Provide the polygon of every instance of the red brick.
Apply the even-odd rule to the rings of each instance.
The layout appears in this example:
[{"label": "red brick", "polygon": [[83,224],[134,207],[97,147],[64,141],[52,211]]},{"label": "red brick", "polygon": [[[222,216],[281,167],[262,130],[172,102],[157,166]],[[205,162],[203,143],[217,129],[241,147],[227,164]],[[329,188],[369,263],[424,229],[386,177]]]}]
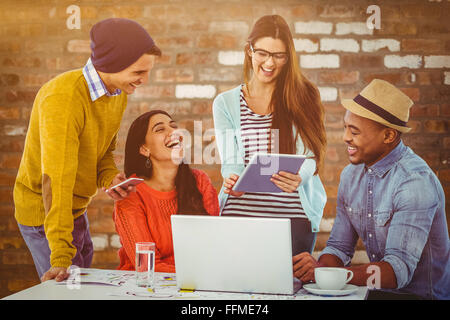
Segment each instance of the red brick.
[{"label": "red brick", "polygon": [[445,116],[450,116],[450,104],[441,104],[440,107],[440,115]]},{"label": "red brick", "polygon": [[428,150],[425,152],[423,152],[419,149],[414,149],[414,150],[420,157],[424,159],[431,168],[436,168],[434,167],[440,166],[440,152],[438,151],[432,151]]},{"label": "red brick", "polygon": [[156,59],[156,65],[170,65],[172,62],[172,56],[168,54],[162,53],[162,55]]},{"label": "red brick", "polygon": [[20,119],[20,108],[18,107],[0,107],[0,120],[5,120]]},{"label": "red brick", "polygon": [[336,198],[332,198],[328,197],[325,206],[323,216],[325,218],[334,218],[336,215],[336,208],[337,202]]},{"label": "red brick", "polygon": [[96,251],[93,256],[93,260],[92,262],[93,266],[106,263],[111,264],[116,264],[116,268],[118,267],[119,263],[118,250],[105,250],[103,251]]},{"label": "red brick", "polygon": [[175,87],[173,86],[166,86],[168,85],[162,86],[148,85],[144,87],[142,87],[137,89],[133,96],[133,98],[165,98],[174,97],[175,95]]},{"label": "red brick", "polygon": [[436,39],[403,39],[401,43],[401,48],[403,52],[437,52],[442,50],[442,44],[443,44],[442,40]]},{"label": "red brick", "polygon": [[343,137],[343,130],[335,131],[336,130],[330,131],[332,130],[327,130],[326,132],[327,142],[329,145],[334,144],[340,145],[344,146]]},{"label": "red brick", "polygon": [[297,5],[290,8],[291,15],[294,17],[299,18],[311,17],[312,18],[316,16],[317,12],[317,8],[313,5],[301,4],[302,5]]},{"label": "red brick", "polygon": [[21,90],[12,90],[12,89],[6,91],[6,100],[9,102],[17,102],[21,101],[28,102],[33,102],[35,97],[37,93],[37,90],[29,90],[25,91]]},{"label": "red brick", "polygon": [[364,82],[368,84],[369,83],[374,79],[379,79],[387,81],[394,85],[398,85],[398,84],[402,83],[402,74],[400,73],[369,73],[364,76]]},{"label": "red brick", "polygon": [[428,21],[420,26],[420,33],[421,37],[425,36],[429,36],[436,37],[436,36],[445,35],[450,33],[450,26],[447,25],[449,24],[443,23],[439,20],[428,22],[430,20],[426,20]]},{"label": "red brick", "polygon": [[176,59],[176,64],[184,65],[189,64],[195,65],[202,64],[211,64],[215,62],[217,58],[216,55],[210,52],[182,52],[177,54]]},{"label": "red brick", "polygon": [[326,129],[343,129],[343,115],[339,114],[325,113],[325,125]]},{"label": "red brick", "polygon": [[16,74],[9,74],[5,73],[0,75],[0,85],[5,86],[16,86],[19,82],[19,76]]},{"label": "red brick", "polygon": [[2,261],[3,265],[34,265],[34,263],[30,252],[27,250],[14,249],[14,250],[8,249],[10,250],[3,250]]},{"label": "red brick", "polygon": [[402,92],[406,94],[411,100],[415,102],[419,101],[420,97],[420,90],[417,88],[399,88]]},{"label": "red brick", "polygon": [[10,168],[15,169],[13,168],[18,168],[20,163],[21,157],[22,156],[21,154],[13,153],[3,153],[3,154],[0,158],[0,168]]},{"label": "red brick", "polygon": [[8,283],[8,289],[12,292],[18,292],[39,284],[39,282],[37,281],[23,280],[19,279],[15,279],[13,280],[9,280]]},{"label": "red brick", "polygon": [[327,197],[333,198],[337,198],[338,188],[338,186],[334,185],[328,185],[326,183],[324,187],[327,195]]},{"label": "red brick", "polygon": [[201,35],[198,39],[197,43],[197,47],[201,48],[216,49],[236,49],[238,46],[238,42],[236,38],[232,35],[223,33],[224,34],[207,34]]},{"label": "red brick", "polygon": [[179,36],[173,35],[175,36],[165,36],[155,37],[155,41],[160,49],[180,48],[184,48],[193,47],[194,43],[194,41],[192,37],[184,36]]},{"label": "red brick", "polygon": [[175,21],[168,24],[168,33],[178,33],[183,32],[186,30],[190,30],[191,32],[200,31],[204,32],[208,31],[209,26],[209,22],[207,21],[192,21],[178,20],[180,21]]},{"label": "red brick", "polygon": [[422,129],[422,122],[415,120],[409,120],[407,125],[411,128],[411,132],[410,130],[409,133],[417,133],[421,131]]},{"label": "red brick", "polygon": [[[22,237],[20,236],[12,236],[8,237],[1,237],[0,240],[0,250],[11,249],[18,249],[26,247],[26,245]],[[3,228],[5,229],[1,231],[6,231],[7,228]]]},{"label": "red brick", "polygon": [[[320,176],[323,183],[333,183],[338,184],[340,180],[340,175],[343,168],[343,166],[341,165],[336,165],[326,164],[324,167],[323,171]],[[327,159],[328,161],[328,156]]]},{"label": "red brick", "polygon": [[402,22],[397,22],[381,23],[381,29],[374,29],[374,35],[394,35],[398,36],[399,35],[416,35],[418,29],[417,25],[413,22],[401,21]]},{"label": "red brick", "polygon": [[182,68],[183,69],[170,68],[166,68],[162,69],[162,68],[155,71],[154,72],[154,80],[157,82],[182,82],[180,83],[187,82],[193,82],[194,78],[194,73],[192,69]]},{"label": "red brick", "polygon": [[13,186],[16,178],[16,173],[7,172],[3,170],[1,170],[0,173],[0,186]]},{"label": "red brick", "polygon": [[448,133],[450,128],[450,121],[448,120],[426,120],[424,123],[424,128],[426,132],[435,133]]},{"label": "red brick", "polygon": [[44,84],[56,76],[56,74],[27,74],[23,76],[22,77],[24,86],[35,87],[39,87],[39,88]]},{"label": "red brick", "polygon": [[426,103],[430,102],[435,103],[441,101],[450,101],[450,86],[446,86],[448,87],[431,87],[421,90],[421,101]]},{"label": "red brick", "polygon": [[440,70],[438,71],[419,71],[415,73],[417,77],[417,81],[416,81],[418,85],[441,85],[442,83],[442,79]]},{"label": "red brick", "polygon": [[142,17],[142,11],[143,13],[142,7],[138,6],[132,6],[117,5],[113,6],[107,7],[102,7],[101,9],[103,14],[107,15],[109,17],[116,17],[121,18],[136,19]]},{"label": "red brick", "polygon": [[324,72],[320,72],[319,75],[319,83],[330,84],[351,84],[356,83],[359,79],[359,71],[348,71],[350,72],[342,71],[328,71]]},{"label": "red brick", "polygon": [[[404,18],[403,9],[402,11],[402,6],[390,5],[388,6],[383,6],[382,9],[382,21],[398,21]],[[360,11],[360,15],[367,14],[366,12],[367,8],[365,5]]]},{"label": "red brick", "polygon": [[410,146],[413,150],[417,152],[422,149],[428,150],[431,149],[439,149],[440,147],[440,137],[436,136],[428,136],[412,134],[408,134],[403,136],[403,139],[406,145]]},{"label": "red brick", "polygon": [[439,105],[435,104],[424,104],[426,105],[418,104],[414,104],[410,110],[410,117],[434,116],[438,116],[439,114]]},{"label": "red brick", "polygon": [[422,17],[433,18],[437,18],[441,16],[442,7],[436,5],[432,3],[428,3],[428,4],[421,5],[416,4],[412,5],[402,5],[402,10],[405,16],[405,17],[410,18],[420,19]]},{"label": "red brick", "polygon": [[212,102],[208,101],[195,101],[194,103],[193,101],[192,110],[193,114],[204,114],[202,115],[212,114]]},{"label": "red brick", "polygon": [[357,65],[359,69],[364,68],[381,69],[384,67],[383,56],[373,55],[361,55],[363,54],[353,55],[345,54],[341,56],[341,68],[354,69]]},{"label": "red brick", "polygon": [[40,58],[36,57],[16,57],[12,56],[14,57],[8,57],[4,58],[2,63],[4,67],[10,67],[29,68],[38,68],[41,66],[41,62]]},{"label": "red brick", "polygon": [[444,137],[443,141],[443,145],[444,149],[450,149],[450,137]]},{"label": "red brick", "polygon": [[440,169],[438,173],[439,180],[442,182],[446,182],[446,183],[450,182],[450,169]]},{"label": "red brick", "polygon": [[355,16],[355,10],[354,6],[338,5],[326,5],[324,6],[319,6],[317,10],[318,10],[318,13],[321,18],[350,18]]},{"label": "red brick", "polygon": [[9,138],[2,137],[2,139],[0,139],[0,151],[3,152],[22,152],[24,147],[24,139],[21,137],[7,137]]}]

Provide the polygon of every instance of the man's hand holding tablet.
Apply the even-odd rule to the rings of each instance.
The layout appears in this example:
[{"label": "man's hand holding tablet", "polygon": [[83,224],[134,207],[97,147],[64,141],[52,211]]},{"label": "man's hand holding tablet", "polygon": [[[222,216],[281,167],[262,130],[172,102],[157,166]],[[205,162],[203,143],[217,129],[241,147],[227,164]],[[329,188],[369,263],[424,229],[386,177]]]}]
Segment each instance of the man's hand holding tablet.
[{"label": "man's hand holding tablet", "polygon": [[103,187],[102,190],[106,192],[109,196],[111,198],[116,201],[121,200],[127,198],[130,192],[136,192],[136,185],[144,181],[143,179],[137,178],[132,178],[126,179],[126,175],[122,172],[117,174],[113,180],[109,188],[107,189]]}]

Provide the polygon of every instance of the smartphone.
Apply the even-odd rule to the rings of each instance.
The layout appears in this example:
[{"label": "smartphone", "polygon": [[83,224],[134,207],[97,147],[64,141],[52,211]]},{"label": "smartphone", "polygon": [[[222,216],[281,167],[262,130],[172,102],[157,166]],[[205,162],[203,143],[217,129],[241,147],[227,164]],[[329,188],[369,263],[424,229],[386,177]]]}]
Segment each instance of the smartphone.
[{"label": "smartphone", "polygon": [[105,191],[108,192],[109,192],[118,187],[120,187],[124,189],[126,189],[130,186],[135,186],[143,182],[144,180],[145,179],[137,178],[131,178],[127,179],[118,184],[117,184],[110,188]]}]

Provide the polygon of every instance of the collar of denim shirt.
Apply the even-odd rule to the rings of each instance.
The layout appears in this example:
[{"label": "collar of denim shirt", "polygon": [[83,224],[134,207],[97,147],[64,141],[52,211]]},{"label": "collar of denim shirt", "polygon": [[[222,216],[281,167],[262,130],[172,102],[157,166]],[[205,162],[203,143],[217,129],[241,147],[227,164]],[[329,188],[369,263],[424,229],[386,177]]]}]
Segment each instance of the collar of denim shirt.
[{"label": "collar of denim shirt", "polygon": [[407,147],[404,145],[402,140],[400,140],[399,144],[387,155],[383,158],[374,164],[370,167],[365,166],[366,171],[371,172],[372,172],[379,177],[382,178],[393,166],[402,156],[405,151],[406,151]]}]

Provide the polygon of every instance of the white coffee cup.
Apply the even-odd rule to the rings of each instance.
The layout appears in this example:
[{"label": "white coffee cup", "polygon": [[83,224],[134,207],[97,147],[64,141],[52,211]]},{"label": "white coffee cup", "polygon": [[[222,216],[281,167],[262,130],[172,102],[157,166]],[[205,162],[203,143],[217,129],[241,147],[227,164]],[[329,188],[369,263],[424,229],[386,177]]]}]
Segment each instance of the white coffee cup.
[{"label": "white coffee cup", "polygon": [[345,287],[345,286],[353,277],[353,272],[344,268],[326,267],[319,267],[314,269],[315,279],[316,283],[320,289],[327,290],[340,290]]}]

